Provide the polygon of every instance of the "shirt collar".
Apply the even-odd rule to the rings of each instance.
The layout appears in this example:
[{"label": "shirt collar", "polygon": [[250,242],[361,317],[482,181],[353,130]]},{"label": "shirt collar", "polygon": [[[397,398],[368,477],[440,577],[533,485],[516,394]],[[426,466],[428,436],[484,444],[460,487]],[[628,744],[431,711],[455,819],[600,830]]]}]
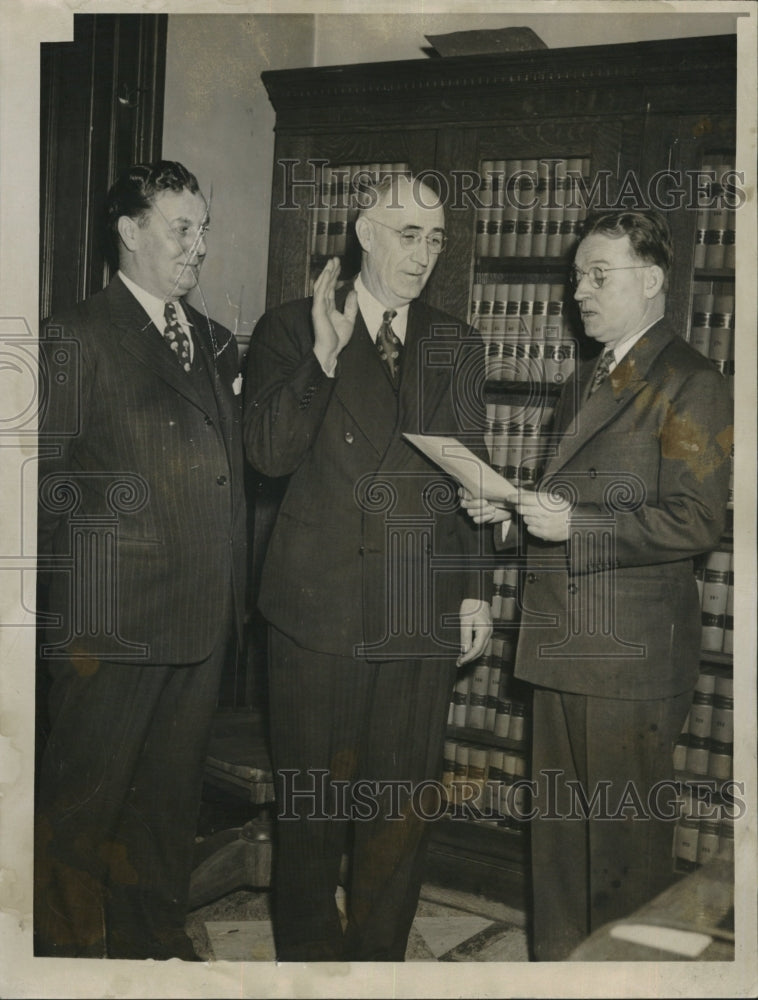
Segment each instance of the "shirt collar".
[{"label": "shirt collar", "polygon": [[[359,307],[371,339],[375,342],[380,327],[383,321],[383,315],[386,309],[366,288],[359,274],[354,281],[354,288],[356,292]],[[406,335],[409,303],[395,309],[396,315],[392,321],[392,329],[400,341],[404,344]]]},{"label": "shirt collar", "polygon": [[[166,325],[164,311],[166,302],[147,291],[132,280],[120,269],[118,275],[128,289],[134,296],[147,313],[155,326],[162,333]],[[190,326],[180,300],[174,302],[179,322],[186,327]]]},{"label": "shirt collar", "polygon": [[610,370],[613,370],[623,359],[648,330],[658,322],[658,318],[631,337],[630,337],[622,343],[613,348],[613,359]]}]

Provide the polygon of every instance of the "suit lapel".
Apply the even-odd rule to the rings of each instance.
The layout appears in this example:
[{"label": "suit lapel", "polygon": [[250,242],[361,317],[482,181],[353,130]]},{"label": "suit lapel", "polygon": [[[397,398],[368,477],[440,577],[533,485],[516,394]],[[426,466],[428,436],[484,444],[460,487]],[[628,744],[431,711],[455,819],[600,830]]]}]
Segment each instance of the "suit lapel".
[{"label": "suit lapel", "polygon": [[[563,414],[564,429],[555,455],[547,461],[544,471],[545,476],[551,475],[566,465],[586,443],[618,417],[647,383],[646,377],[651,365],[674,335],[664,324],[658,323],[644,334],[592,396],[585,398],[587,383],[594,369],[594,360],[583,364],[580,369],[577,388],[577,399],[581,401],[574,416]],[[561,427],[557,425],[556,430],[561,431]]]},{"label": "suit lapel", "polygon": [[193,379],[187,377],[167,348],[160,332],[156,328],[143,308],[117,276],[108,287],[112,322],[121,332],[120,345],[173,388],[196,406],[205,409]]}]

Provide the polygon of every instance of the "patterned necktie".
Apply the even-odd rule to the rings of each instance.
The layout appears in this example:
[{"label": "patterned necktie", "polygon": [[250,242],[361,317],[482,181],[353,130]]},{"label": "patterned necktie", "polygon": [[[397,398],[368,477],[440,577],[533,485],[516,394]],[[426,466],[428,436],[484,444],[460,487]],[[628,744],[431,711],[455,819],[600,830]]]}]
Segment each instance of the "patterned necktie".
[{"label": "patterned necktie", "polygon": [[402,343],[392,329],[391,322],[397,314],[395,310],[388,310],[383,313],[383,321],[377,334],[376,343],[379,354],[389,370],[393,383],[397,384],[400,370],[400,358],[402,350]]},{"label": "patterned necktie", "polygon": [[589,390],[589,395],[592,395],[607,377],[610,371],[611,366],[615,360],[613,349],[606,349],[600,357],[595,368]]},{"label": "patterned necktie", "polygon": [[179,320],[174,302],[166,302],[164,310],[164,315],[166,324],[163,335],[185,372],[189,372],[191,368],[190,342],[187,333]]}]

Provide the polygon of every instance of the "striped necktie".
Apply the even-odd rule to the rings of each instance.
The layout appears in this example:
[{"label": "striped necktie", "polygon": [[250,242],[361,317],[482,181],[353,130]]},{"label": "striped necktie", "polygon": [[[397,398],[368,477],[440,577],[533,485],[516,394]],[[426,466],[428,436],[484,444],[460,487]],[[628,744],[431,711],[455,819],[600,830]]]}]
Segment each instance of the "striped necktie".
[{"label": "striped necktie", "polygon": [[615,359],[613,349],[607,348],[603,352],[598,361],[594,371],[589,389],[588,395],[592,395],[607,377],[610,371],[611,366]]}]

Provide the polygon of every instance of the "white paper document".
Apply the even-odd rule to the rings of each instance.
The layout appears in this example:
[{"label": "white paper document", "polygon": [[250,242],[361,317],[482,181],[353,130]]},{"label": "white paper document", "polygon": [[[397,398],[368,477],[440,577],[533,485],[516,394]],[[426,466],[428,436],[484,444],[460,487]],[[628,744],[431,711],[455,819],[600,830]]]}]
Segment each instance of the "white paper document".
[{"label": "white paper document", "polygon": [[471,450],[452,437],[404,433],[405,438],[409,441],[445,471],[451,475],[475,497],[482,497],[488,500],[515,503],[518,495],[517,487],[476,456]]}]

